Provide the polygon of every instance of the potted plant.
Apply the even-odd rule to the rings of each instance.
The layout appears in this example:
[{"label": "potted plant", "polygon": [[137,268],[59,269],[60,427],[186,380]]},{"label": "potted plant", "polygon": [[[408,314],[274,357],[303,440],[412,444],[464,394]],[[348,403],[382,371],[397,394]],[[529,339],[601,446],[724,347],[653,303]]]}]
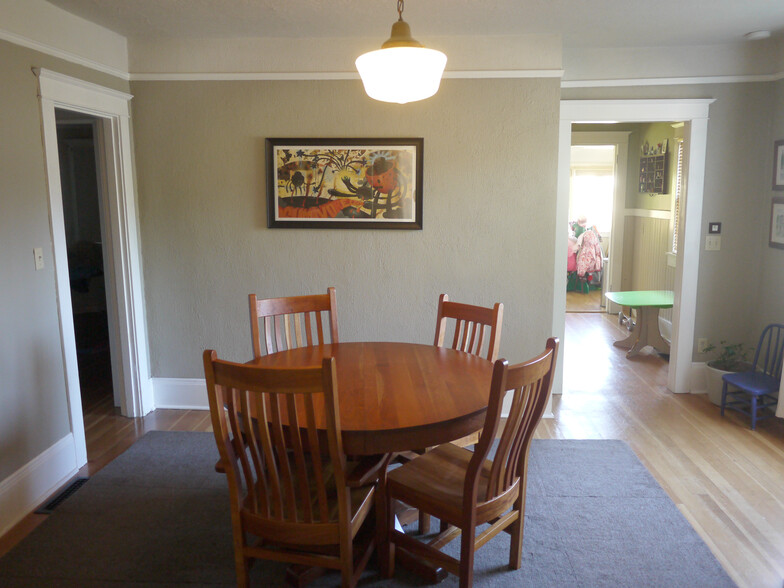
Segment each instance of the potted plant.
[{"label": "potted plant", "polygon": [[[708,396],[711,402],[717,406],[721,405],[723,382],[722,378],[724,374],[752,369],[751,365],[747,360],[748,349],[741,343],[728,343],[724,341],[719,342],[720,353],[716,358],[707,362],[706,379]],[[717,347],[709,343],[704,349],[704,352],[711,352]]]}]

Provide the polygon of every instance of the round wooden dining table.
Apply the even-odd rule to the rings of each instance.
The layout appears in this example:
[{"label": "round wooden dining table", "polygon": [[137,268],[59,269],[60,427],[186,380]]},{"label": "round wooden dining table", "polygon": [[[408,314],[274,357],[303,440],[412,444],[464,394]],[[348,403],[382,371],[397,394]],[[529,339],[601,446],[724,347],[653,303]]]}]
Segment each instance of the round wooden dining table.
[{"label": "round wooden dining table", "polygon": [[[325,357],[335,357],[343,448],[348,455],[367,455],[397,452],[433,446],[461,438],[482,428],[487,408],[493,365],[490,361],[464,352],[432,345],[389,342],[349,342],[297,348],[253,359],[247,364],[268,367],[299,367],[320,365]],[[325,427],[323,414],[316,414],[316,423]]]}]

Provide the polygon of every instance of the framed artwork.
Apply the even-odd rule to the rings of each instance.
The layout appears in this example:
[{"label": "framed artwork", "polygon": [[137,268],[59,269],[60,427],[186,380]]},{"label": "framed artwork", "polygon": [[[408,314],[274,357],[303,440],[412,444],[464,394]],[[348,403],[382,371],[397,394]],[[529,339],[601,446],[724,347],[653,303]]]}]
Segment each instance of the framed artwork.
[{"label": "framed artwork", "polygon": [[784,249],[784,197],[780,196],[772,198],[771,214],[770,237],[769,246],[777,248]]},{"label": "framed artwork", "polygon": [[268,138],[266,142],[268,228],[342,228],[365,229],[422,229],[422,184],[423,138],[349,139],[288,139]]},{"label": "framed artwork", "polygon": [[773,179],[773,189],[784,191],[784,140],[779,140],[774,143],[774,156]]}]

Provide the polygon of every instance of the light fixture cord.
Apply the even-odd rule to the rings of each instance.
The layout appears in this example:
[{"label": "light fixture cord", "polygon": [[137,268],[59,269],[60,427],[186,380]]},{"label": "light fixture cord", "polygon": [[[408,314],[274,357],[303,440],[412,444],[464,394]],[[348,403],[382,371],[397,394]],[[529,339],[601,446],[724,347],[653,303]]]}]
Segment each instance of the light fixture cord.
[{"label": "light fixture cord", "polygon": [[398,0],[397,3],[397,9],[399,16],[399,21],[402,21],[402,15],[404,8],[404,0]]}]

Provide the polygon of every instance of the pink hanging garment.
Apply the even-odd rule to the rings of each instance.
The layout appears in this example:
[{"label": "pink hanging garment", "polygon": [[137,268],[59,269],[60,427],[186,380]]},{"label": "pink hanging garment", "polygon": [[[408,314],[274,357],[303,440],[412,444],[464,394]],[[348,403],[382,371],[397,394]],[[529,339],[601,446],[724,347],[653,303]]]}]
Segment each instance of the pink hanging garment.
[{"label": "pink hanging garment", "polygon": [[568,245],[567,272],[572,272],[577,270],[577,239],[570,236],[569,238]]},{"label": "pink hanging garment", "polygon": [[598,234],[593,230],[587,230],[582,234],[578,240],[579,251],[577,255],[577,272],[579,277],[583,277],[586,273],[597,272],[602,269],[602,252]]}]

